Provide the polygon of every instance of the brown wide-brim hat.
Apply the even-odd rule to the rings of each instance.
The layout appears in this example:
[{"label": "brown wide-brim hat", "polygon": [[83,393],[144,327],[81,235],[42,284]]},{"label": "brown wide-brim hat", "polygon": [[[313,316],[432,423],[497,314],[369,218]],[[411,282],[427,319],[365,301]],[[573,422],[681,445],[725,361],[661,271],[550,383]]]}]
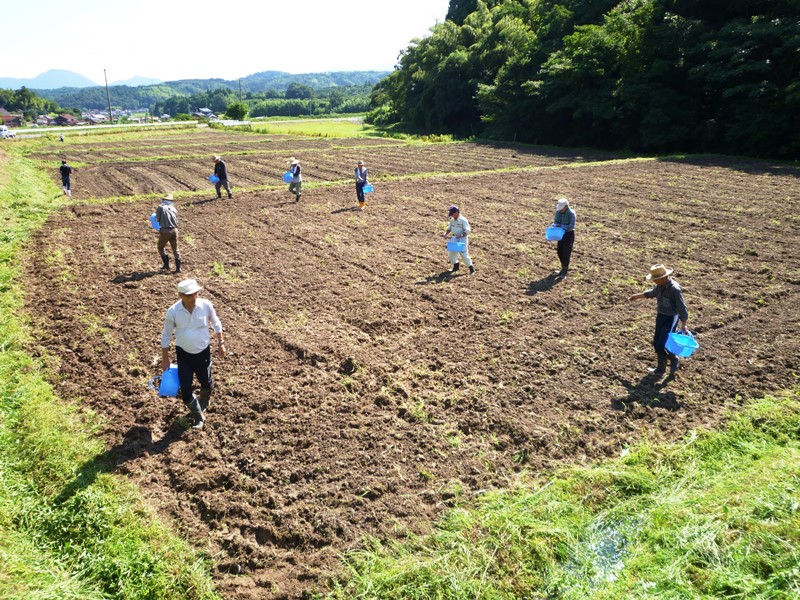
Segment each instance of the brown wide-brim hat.
[{"label": "brown wide-brim hat", "polygon": [[669,276],[673,273],[673,269],[668,268],[661,264],[651,266],[650,273],[646,276],[646,280],[650,281],[653,280],[658,279]]}]

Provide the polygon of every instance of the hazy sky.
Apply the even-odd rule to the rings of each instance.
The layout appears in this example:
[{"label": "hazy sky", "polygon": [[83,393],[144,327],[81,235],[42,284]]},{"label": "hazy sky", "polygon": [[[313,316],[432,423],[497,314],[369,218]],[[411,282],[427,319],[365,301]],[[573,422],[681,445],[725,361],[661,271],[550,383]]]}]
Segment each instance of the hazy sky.
[{"label": "hazy sky", "polygon": [[297,73],[354,70],[392,70],[400,51],[414,38],[426,36],[430,27],[445,20],[449,0],[294,0],[281,3],[273,0],[140,0],[133,2],[98,0],[37,0],[23,18],[6,19],[0,39],[0,77],[30,78],[50,69],[70,69],[102,85],[104,67],[110,82],[140,76],[163,79],[214,78],[233,79],[268,69]]}]

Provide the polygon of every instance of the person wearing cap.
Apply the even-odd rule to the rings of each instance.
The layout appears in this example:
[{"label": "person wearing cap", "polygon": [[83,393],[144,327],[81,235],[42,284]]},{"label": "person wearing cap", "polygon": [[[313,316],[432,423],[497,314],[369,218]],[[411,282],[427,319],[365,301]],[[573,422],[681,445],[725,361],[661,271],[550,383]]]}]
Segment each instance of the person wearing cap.
[{"label": "person wearing cap", "polygon": [[221,198],[221,188],[224,187],[227,193],[229,199],[232,199],[232,195],[229,183],[226,165],[219,155],[214,155],[213,159],[214,163],[214,174],[219,180],[215,183],[215,187],[217,198]]},{"label": "person wearing cap", "polygon": [[670,362],[670,373],[674,374],[679,368],[679,358],[667,350],[665,346],[669,334],[676,330],[676,325],[683,333],[687,333],[686,326],[688,319],[688,312],[680,285],[669,276],[674,272],[662,264],[658,264],[651,267],[646,279],[655,284],[653,288],[645,292],[632,295],[629,299],[631,302],[647,298],[657,298],[657,312],[653,344],[658,359],[657,367],[649,369],[653,374],[665,374],[668,358]]},{"label": "person wearing cap", "polygon": [[363,189],[368,182],[368,174],[367,169],[363,161],[359,160],[354,171],[355,175],[355,182],[357,198],[358,200],[360,209],[364,211],[365,205],[365,195]]},{"label": "person wearing cap", "polygon": [[[180,300],[167,309],[161,336],[162,358],[162,372],[167,370],[170,365],[169,353],[173,333],[175,337],[179,381],[182,399],[189,409],[193,420],[193,428],[201,430],[205,421],[205,412],[209,404],[214,383],[211,373],[212,366],[209,327],[213,329],[217,336],[218,357],[223,360],[225,353],[222,325],[211,302],[196,296],[202,288],[195,279],[186,279],[177,284]],[[199,394],[195,396],[191,390],[195,374],[200,384]]]},{"label": "person wearing cap", "polygon": [[557,202],[553,226],[563,228],[565,232],[562,238],[557,244],[557,254],[561,264],[561,269],[557,275],[558,279],[564,279],[567,275],[574,243],[574,232],[576,220],[576,212],[570,207],[568,199],[564,198],[560,198]]},{"label": "person wearing cap", "polygon": [[464,250],[460,252],[449,252],[449,258],[452,266],[449,272],[454,273],[459,270],[460,265],[459,259],[463,260],[464,264],[468,266],[470,274],[475,274],[475,269],[471,257],[469,256],[468,237],[471,232],[470,226],[466,218],[461,215],[458,207],[454,205],[449,207],[448,212],[450,219],[449,225],[443,236],[446,240],[450,236],[453,241],[459,241],[465,244]]},{"label": "person wearing cap", "polygon": [[292,180],[289,184],[288,191],[295,194],[296,199],[294,201],[299,202],[302,192],[302,183],[301,166],[299,162],[296,158],[293,157],[288,161],[289,169],[292,175]]},{"label": "person wearing cap", "polygon": [[168,242],[170,246],[175,260],[175,273],[181,273],[181,260],[177,245],[178,237],[178,222],[177,211],[173,203],[173,198],[172,194],[166,194],[161,200],[161,204],[157,207],[155,212],[157,220],[160,226],[159,231],[159,235],[157,248],[163,264],[160,270],[169,270],[170,266],[169,255],[165,249]]},{"label": "person wearing cap", "polygon": [[70,178],[73,168],[67,164],[67,160],[62,160],[62,163],[59,169],[61,177],[62,183],[62,189],[64,194],[71,196],[71,182]]}]

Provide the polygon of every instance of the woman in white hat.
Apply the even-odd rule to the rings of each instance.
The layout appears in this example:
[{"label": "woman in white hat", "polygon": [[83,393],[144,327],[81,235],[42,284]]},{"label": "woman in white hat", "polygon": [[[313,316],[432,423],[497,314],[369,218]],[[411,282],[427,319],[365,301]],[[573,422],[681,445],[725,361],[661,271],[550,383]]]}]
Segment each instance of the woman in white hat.
[{"label": "woman in white hat", "polygon": [[289,192],[294,193],[296,198],[295,203],[300,200],[302,193],[302,183],[301,166],[299,162],[296,158],[293,157],[288,161],[289,169],[292,175],[292,180],[290,183],[288,188]]},{"label": "woman in white hat", "polygon": [[576,220],[576,212],[570,207],[568,199],[562,197],[557,201],[554,221],[553,225],[561,228],[565,230],[564,236],[557,242],[557,252],[561,265],[561,269],[557,276],[560,280],[566,278],[568,272],[572,250],[574,245],[574,232]]},{"label": "woman in white hat", "polygon": [[688,320],[688,312],[680,285],[669,276],[674,272],[662,264],[658,264],[651,267],[646,279],[655,284],[653,288],[645,292],[632,295],[628,300],[632,302],[647,298],[657,298],[657,314],[653,341],[653,345],[658,357],[657,367],[649,369],[652,373],[659,375],[665,373],[667,360],[670,359],[670,373],[674,374],[679,368],[679,358],[667,350],[665,346],[668,337],[677,327],[686,334],[686,324]]},{"label": "woman in white hat", "polygon": [[354,171],[355,177],[355,182],[357,198],[358,200],[360,209],[364,211],[365,205],[365,195],[363,189],[368,182],[368,174],[367,169],[363,161],[359,160]]}]

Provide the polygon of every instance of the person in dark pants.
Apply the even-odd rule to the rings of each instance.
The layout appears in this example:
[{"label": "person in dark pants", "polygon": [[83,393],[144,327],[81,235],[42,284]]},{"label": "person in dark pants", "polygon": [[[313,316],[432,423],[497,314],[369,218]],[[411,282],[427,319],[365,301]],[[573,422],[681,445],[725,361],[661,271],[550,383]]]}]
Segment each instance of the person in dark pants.
[{"label": "person in dark pants", "polygon": [[302,194],[302,183],[301,166],[299,162],[296,158],[292,157],[288,162],[290,171],[292,175],[292,180],[289,184],[288,191],[295,194],[295,202],[299,202]]},{"label": "person in dark pants", "polygon": [[62,183],[62,189],[64,194],[71,196],[71,179],[70,179],[73,168],[67,164],[67,160],[62,160],[62,163],[59,169],[61,177]]},{"label": "person in dark pants", "polygon": [[228,181],[228,177],[226,165],[219,155],[214,155],[213,159],[214,163],[214,174],[218,177],[218,181],[215,183],[215,187],[217,198],[221,198],[221,188],[224,187],[230,200],[232,197],[232,192]]},{"label": "person in dark pants", "polygon": [[173,204],[173,198],[172,194],[167,194],[162,198],[161,203],[157,208],[155,212],[157,220],[160,226],[157,248],[162,261],[162,270],[169,270],[169,256],[165,249],[167,244],[170,244],[175,260],[175,273],[181,273],[181,258],[177,247],[178,235],[178,220],[176,208]]},{"label": "person in dark pants", "polygon": [[570,260],[574,244],[574,232],[576,220],[576,212],[570,207],[569,202],[566,198],[562,198],[557,201],[555,215],[553,225],[561,228],[565,230],[564,236],[557,242],[557,252],[561,265],[561,269],[557,275],[560,280],[566,278],[570,264]]},{"label": "person in dark pants", "polygon": [[669,334],[676,330],[676,325],[682,333],[687,333],[686,326],[688,319],[688,312],[680,285],[669,276],[674,272],[661,264],[652,266],[645,280],[652,281],[655,285],[651,290],[630,296],[629,301],[635,301],[647,298],[657,298],[657,314],[653,341],[653,345],[658,358],[657,367],[649,369],[653,373],[659,375],[665,373],[668,359],[670,363],[670,373],[674,374],[679,368],[679,358],[667,350],[665,346]]},{"label": "person in dark pants", "polygon": [[358,200],[360,209],[364,211],[365,205],[365,198],[364,187],[368,182],[368,173],[363,161],[359,160],[354,171],[355,175],[355,182],[357,198]]},{"label": "person in dark pants", "polygon": [[[170,365],[169,350],[174,332],[175,338],[179,381],[182,399],[190,411],[194,429],[202,429],[205,421],[205,412],[208,407],[214,383],[211,373],[212,368],[209,327],[213,329],[217,336],[219,358],[223,359],[225,355],[222,325],[210,301],[196,298],[202,287],[193,279],[186,279],[177,284],[180,300],[167,310],[161,335],[162,357],[162,372],[167,370]],[[200,393],[195,396],[192,391],[192,383],[195,375],[200,383]]]}]

